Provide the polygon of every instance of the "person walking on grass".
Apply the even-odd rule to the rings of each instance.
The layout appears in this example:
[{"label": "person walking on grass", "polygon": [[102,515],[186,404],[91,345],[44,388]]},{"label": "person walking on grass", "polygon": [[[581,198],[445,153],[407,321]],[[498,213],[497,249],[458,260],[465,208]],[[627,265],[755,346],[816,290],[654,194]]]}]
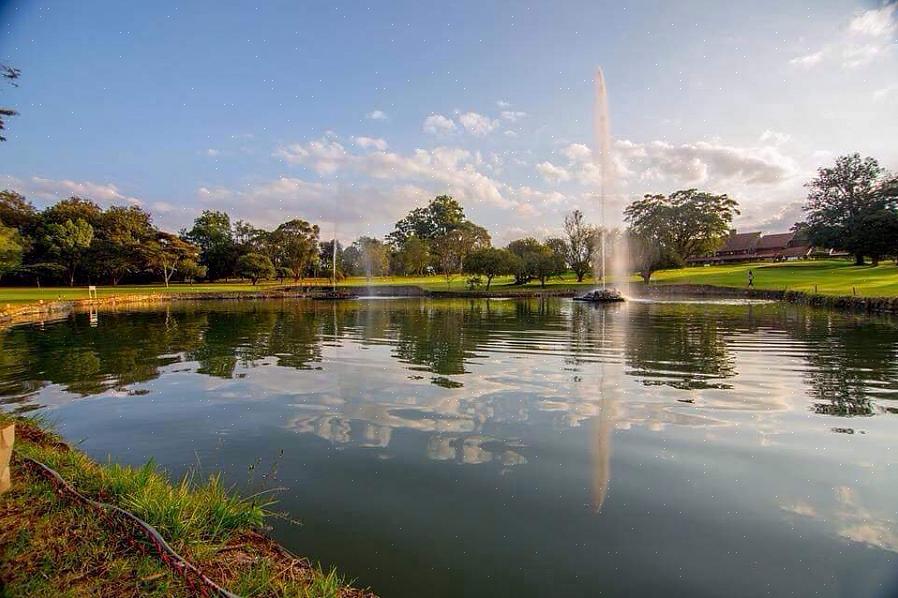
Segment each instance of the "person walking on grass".
[{"label": "person walking on grass", "polygon": [[748,281],[748,285],[746,285],[750,288],[753,288],[753,281],[754,277],[753,272],[752,270],[749,270],[747,275]]}]

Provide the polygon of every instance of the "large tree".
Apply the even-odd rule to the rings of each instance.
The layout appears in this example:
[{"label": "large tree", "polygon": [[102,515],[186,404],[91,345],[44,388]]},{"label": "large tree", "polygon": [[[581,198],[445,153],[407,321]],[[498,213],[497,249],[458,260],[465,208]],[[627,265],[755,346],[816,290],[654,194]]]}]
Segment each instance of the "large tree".
[{"label": "large tree", "polygon": [[400,271],[406,275],[422,275],[429,263],[430,259],[427,241],[417,236],[413,235],[406,238],[399,247],[396,253],[396,261]]},{"label": "large tree", "polygon": [[171,279],[176,272],[181,272],[182,275],[191,275],[197,272],[199,253],[199,248],[175,235],[157,230],[154,238],[145,242],[142,250],[147,264],[155,271],[161,273],[166,287],[168,287]]},{"label": "large tree", "polygon": [[212,281],[234,275],[237,260],[240,254],[228,214],[220,211],[204,210],[200,216],[195,219],[193,227],[187,231],[183,231],[181,235],[184,239],[198,246],[200,250],[200,265],[207,267],[207,275]]},{"label": "large tree", "polygon": [[33,229],[36,225],[39,219],[38,212],[31,203],[22,195],[14,191],[8,190],[0,191],[0,220],[7,226],[18,229],[20,233],[25,234]]},{"label": "large tree", "polygon": [[736,201],[724,194],[718,195],[693,189],[677,191],[667,196],[661,194],[647,195],[629,205],[625,211],[625,218],[638,238],[653,239],[662,245],[662,252],[678,262],[683,263],[690,258],[700,256],[714,251],[721,245],[729,233],[734,216],[739,214]]},{"label": "large tree", "polygon": [[276,230],[271,233],[271,241],[276,256],[275,260],[278,266],[289,268],[295,282],[304,277],[312,265],[317,263],[319,255],[319,227],[300,219],[294,219],[280,225]]},{"label": "large tree", "polygon": [[0,276],[8,272],[16,269],[22,263],[23,245],[21,237],[19,233],[15,228],[6,226],[0,220]]},{"label": "large tree", "polygon": [[487,277],[487,285],[485,289],[489,290],[493,277],[515,273],[518,269],[519,258],[509,250],[492,247],[486,247],[474,251],[467,255],[464,261],[464,272]]},{"label": "large tree", "polygon": [[74,220],[69,219],[61,223],[52,223],[48,225],[44,241],[50,252],[66,269],[69,275],[69,285],[73,287],[77,270],[84,260],[93,240],[94,231],[92,226],[81,217]]},{"label": "large tree", "polygon": [[146,244],[153,240],[156,232],[151,222],[151,215],[137,206],[112,206],[103,212],[95,229],[90,258],[92,272],[98,277],[107,277],[114,286],[126,275],[144,270],[147,264],[143,250]]},{"label": "large tree", "polygon": [[458,227],[466,220],[464,210],[457,200],[448,195],[442,195],[434,198],[427,206],[414,209],[407,216],[396,223],[394,231],[386,239],[397,248],[410,236],[415,236],[424,240],[431,240],[441,236]]},{"label": "large tree", "polygon": [[358,262],[356,266],[358,273],[370,278],[387,274],[389,265],[388,248],[383,242],[376,238],[362,236],[354,242],[353,246],[357,255]]},{"label": "large tree", "polygon": [[254,286],[259,280],[271,278],[275,277],[275,268],[271,261],[266,255],[255,252],[251,252],[241,256],[237,262],[237,273],[244,278],[249,278]]},{"label": "large tree", "polygon": [[565,216],[564,225],[567,252],[566,259],[569,266],[576,276],[578,282],[582,282],[584,276],[592,270],[592,263],[597,237],[595,227],[588,225],[585,221],[583,214],[580,210],[575,210]]},{"label": "large tree", "polygon": [[[863,158],[857,153],[837,158],[834,166],[819,169],[816,177],[805,186],[809,189],[805,210],[807,214],[806,229],[813,243],[824,247],[846,250],[854,256],[856,264],[863,265],[865,255],[874,255],[887,240],[877,237],[869,227],[874,214],[879,214],[876,220],[880,223],[889,217],[882,211],[894,213],[898,206],[898,179],[890,174],[872,157]],[[876,226],[878,231],[888,231],[889,227]]]}]

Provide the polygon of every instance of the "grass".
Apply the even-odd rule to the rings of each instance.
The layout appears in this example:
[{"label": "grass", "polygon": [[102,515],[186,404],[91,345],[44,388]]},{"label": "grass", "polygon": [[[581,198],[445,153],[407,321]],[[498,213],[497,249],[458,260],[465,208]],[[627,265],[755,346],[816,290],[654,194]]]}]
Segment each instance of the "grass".
[{"label": "grass", "polygon": [[[33,420],[0,415],[0,424],[17,423],[14,454],[33,457],[56,470],[83,494],[125,508],[155,527],[175,550],[193,562],[218,583],[243,596],[324,597],[363,597],[371,594],[351,588],[335,569],[326,571],[290,554],[257,532],[270,514],[271,499],[256,497],[240,498],[224,487],[218,475],[199,482],[191,474],[174,483],[152,462],[140,467],[96,463],[81,452],[71,449]],[[122,596],[180,596],[193,595],[184,580],[172,574],[151,551],[135,550],[101,515],[65,497],[59,497],[42,477],[20,467],[13,467],[13,488],[0,498],[0,595],[6,596],[64,596],[99,595]]]},{"label": "grass", "polygon": [[[660,271],[654,274],[652,280],[656,284],[702,284],[730,287],[746,287],[748,270],[753,270],[755,289],[794,290],[827,295],[856,295],[871,297],[898,297],[898,267],[889,261],[878,266],[856,266],[849,260],[821,260],[777,263],[758,263],[686,268]],[[167,288],[160,285],[100,286],[98,290],[99,297],[118,296],[133,294],[242,292],[268,290],[283,286],[276,282],[260,283],[256,286],[246,283],[175,284]],[[372,278],[352,277],[340,281],[339,286],[376,286],[415,285],[430,291],[467,292],[467,275],[456,276],[448,284],[443,276],[389,276]],[[62,287],[42,288],[0,287],[0,306],[66,299],[87,299],[86,287]],[[578,284],[572,272],[549,280],[546,286],[552,290],[584,290],[595,285],[590,276]],[[507,290],[514,278],[508,276],[493,278],[491,289],[495,291]],[[539,282],[533,281],[526,285],[513,287],[516,293],[540,289]],[[323,279],[305,279],[304,285],[328,286],[330,281]],[[634,275],[631,280],[639,281]]]},{"label": "grass", "polygon": [[898,295],[898,268],[893,262],[885,262],[875,267],[869,265],[857,266],[846,260],[821,260],[771,263],[742,264],[688,268],[658,272],[653,277],[654,283],[667,284],[702,284],[727,287],[746,287],[749,269],[754,273],[754,286],[759,289],[790,290],[826,295],[854,295],[872,297],[893,297]]}]

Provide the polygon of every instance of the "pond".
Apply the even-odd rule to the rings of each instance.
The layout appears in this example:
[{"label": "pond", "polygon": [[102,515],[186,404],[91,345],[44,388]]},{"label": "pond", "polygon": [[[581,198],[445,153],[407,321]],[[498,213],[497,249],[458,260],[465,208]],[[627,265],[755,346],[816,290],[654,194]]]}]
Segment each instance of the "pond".
[{"label": "pond", "polygon": [[898,582],[898,321],[776,303],[633,302],[602,307],[562,299],[494,300],[364,299],[356,301],[197,302],[74,315],[67,320],[0,331],[0,399],[7,410],[41,412],[66,438],[97,458],[139,465],[152,457],[172,473],[223,471],[228,482],[247,492],[279,487],[277,508],[300,522],[274,521],[273,535],[291,550],[314,557],[385,596],[692,596],[731,595],[895,596]]}]

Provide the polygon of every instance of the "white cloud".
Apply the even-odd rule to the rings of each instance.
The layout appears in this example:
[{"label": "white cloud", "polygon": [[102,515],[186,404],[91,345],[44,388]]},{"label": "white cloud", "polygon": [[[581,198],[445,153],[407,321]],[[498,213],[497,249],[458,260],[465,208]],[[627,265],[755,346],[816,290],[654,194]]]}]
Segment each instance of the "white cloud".
[{"label": "white cloud", "polygon": [[547,161],[543,161],[536,165],[536,169],[543,179],[550,183],[556,183],[569,180],[571,177],[570,173],[564,168],[553,164]]},{"label": "white cloud", "polygon": [[882,102],[898,98],[898,83],[894,83],[875,91],[873,94],[873,100],[876,102]]},{"label": "white cloud", "polygon": [[761,143],[769,142],[775,145],[780,145],[786,143],[791,140],[791,135],[785,133],[767,129],[761,134],[760,139]]},{"label": "white cloud", "polygon": [[217,149],[213,148],[209,148],[205,150],[205,154],[210,157],[216,157],[220,155],[221,151]]},{"label": "white cloud", "polygon": [[502,118],[510,122],[517,122],[528,115],[526,112],[518,111],[503,110],[500,114],[501,118]]},{"label": "white cloud", "polygon": [[459,121],[466,131],[470,134],[478,137],[482,137],[487,135],[499,127],[499,122],[488,117],[474,112],[467,112],[458,116]]},{"label": "white cloud", "polygon": [[[298,217],[320,224],[336,222],[343,234],[355,236],[364,233],[370,233],[370,228],[375,226],[374,232],[379,234],[410,209],[426,200],[429,196],[428,192],[412,185],[400,185],[384,189],[369,185],[347,184],[336,182],[312,182],[294,177],[281,177],[276,179],[237,189],[225,187],[201,187],[196,191],[201,206],[226,210],[235,218],[248,220],[258,226],[273,227],[289,219]],[[371,212],[373,204],[377,206],[376,214]]]},{"label": "white cloud", "polygon": [[387,120],[388,116],[384,111],[377,109],[366,114],[366,118],[372,120]]},{"label": "white cloud", "polygon": [[388,147],[387,142],[381,138],[360,137],[356,137],[352,139],[357,146],[363,149],[375,149],[379,151],[385,151]]},{"label": "white cloud", "polygon": [[273,154],[289,163],[309,167],[320,175],[361,176],[385,181],[414,183],[428,188],[436,192],[446,192],[468,200],[487,203],[500,207],[513,207],[514,203],[502,193],[503,184],[483,174],[478,168],[486,166],[480,156],[465,149],[453,147],[438,147],[430,150],[418,149],[408,155],[385,151],[362,154],[351,153],[335,139],[323,138],[300,144],[294,144],[278,148]]},{"label": "white cloud", "polygon": [[590,148],[583,144],[570,144],[561,150],[562,155],[568,158],[569,161],[574,162],[586,162],[592,160],[592,152]]},{"label": "white cloud", "polygon": [[894,35],[898,28],[896,20],[896,3],[888,3],[877,9],[871,9],[858,14],[852,18],[843,32],[837,35],[835,40],[812,53],[794,58],[789,61],[794,67],[812,68],[825,62],[838,61],[844,68],[857,68],[869,64],[894,50],[896,45]]},{"label": "white cloud", "polygon": [[820,63],[823,59],[826,52],[824,49],[819,51],[802,56],[796,57],[790,60],[789,63],[795,66],[806,68],[812,67]]},{"label": "white cloud", "polygon": [[421,129],[426,133],[434,135],[445,135],[454,132],[457,128],[455,123],[449,118],[441,114],[432,114],[425,118]]},{"label": "white cloud", "polygon": [[0,186],[15,190],[32,199],[36,198],[41,201],[47,203],[74,196],[90,199],[103,206],[127,204],[142,205],[141,199],[122,193],[117,186],[111,183],[97,183],[90,181],[77,181],[66,179],[52,179],[34,176],[26,180],[6,175],[0,177]]},{"label": "white cloud", "polygon": [[512,104],[506,101],[502,100],[498,100],[497,99],[496,104],[500,109],[505,109],[510,108]]},{"label": "white cloud", "polygon": [[898,26],[894,20],[897,4],[893,3],[889,3],[878,9],[874,9],[866,11],[855,17],[851,20],[849,27],[850,32],[867,36],[878,37],[887,37],[895,33]]}]

